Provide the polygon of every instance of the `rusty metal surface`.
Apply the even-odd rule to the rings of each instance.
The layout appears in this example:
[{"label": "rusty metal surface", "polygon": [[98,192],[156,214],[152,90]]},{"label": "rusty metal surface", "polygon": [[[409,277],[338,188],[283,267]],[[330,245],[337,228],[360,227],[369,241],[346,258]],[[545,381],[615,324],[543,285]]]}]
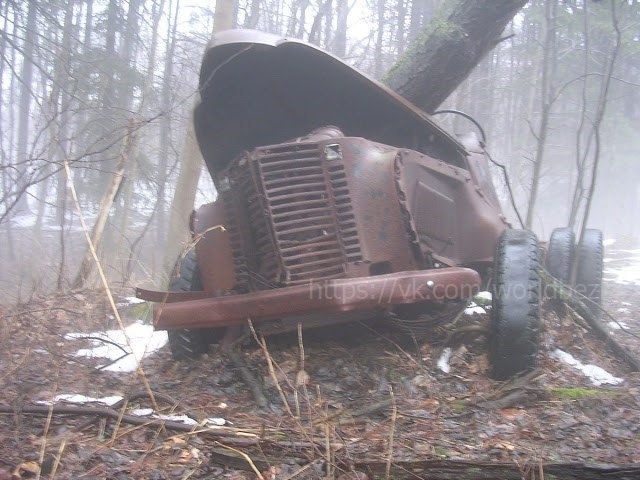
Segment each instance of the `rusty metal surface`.
[{"label": "rusty metal surface", "polygon": [[216,177],[218,184],[225,186],[221,192],[222,202],[235,206],[226,223],[229,229],[239,291],[251,291],[303,284],[320,279],[354,277],[428,268],[421,252],[409,247],[410,235],[404,222],[394,178],[397,149],[358,138],[344,138],[335,126],[317,130],[307,137],[275,146],[261,147],[238,158]]},{"label": "rusty metal surface", "polygon": [[[219,327],[246,324],[248,318],[255,322],[308,313],[335,313],[362,310],[384,309],[391,305],[440,300],[457,300],[470,298],[480,286],[480,275],[474,270],[462,268],[444,268],[425,271],[404,272],[353,279],[338,279],[239,295],[176,302],[156,305],[154,313],[154,324],[157,329]],[[169,299],[173,294],[164,293]]]},{"label": "rusty metal surface", "polygon": [[227,221],[221,202],[217,202],[204,205],[195,212],[193,224],[193,230],[197,242],[195,247],[200,277],[205,291],[232,290],[236,284],[232,251],[229,238],[229,234],[226,229]]},{"label": "rusty metal surface", "polygon": [[231,30],[215,34],[204,56],[200,74],[201,101],[194,113],[196,134],[207,165],[212,175],[226,167],[241,152],[265,145],[274,145],[292,138],[300,137],[317,128],[327,125],[336,125],[348,136],[360,137],[399,148],[409,148],[458,165],[464,164],[464,148],[451,136],[430,120],[428,115],[392,91],[326,52],[304,42],[249,30]]},{"label": "rusty metal surface", "polygon": [[478,182],[477,178],[482,165],[478,163],[477,154],[473,154],[474,170],[463,169],[412,151],[403,150],[399,153],[396,166],[396,176],[398,189],[402,191],[403,203],[411,216],[422,251],[444,265],[467,265],[492,262],[497,240],[507,226],[506,221],[495,201],[495,193],[492,186],[488,192],[486,185]]},{"label": "rusty metal surface", "polygon": [[383,309],[403,320],[402,312],[409,312],[408,322],[423,321],[430,310],[437,317],[440,300],[464,301],[480,286],[480,275],[466,265],[484,271],[492,263],[496,241],[506,226],[491,180],[482,145],[472,138],[464,139],[466,148],[428,119],[427,115],[394,93],[330,55],[307,44],[257,32],[236,30],[217,34],[205,55],[200,76],[201,101],[193,113],[199,145],[220,196],[215,203],[203,206],[191,220],[204,292],[171,293],[139,290],[139,297],[156,302],[155,325],[159,329],[219,327],[245,324],[248,318],[263,324],[265,331],[282,331],[301,321],[310,327],[348,320],[345,312],[364,316]]},{"label": "rusty metal surface", "polygon": [[154,290],[138,287],[136,290],[136,297],[149,302],[166,303],[181,302],[202,299],[212,297],[211,293],[203,291],[162,291]]}]

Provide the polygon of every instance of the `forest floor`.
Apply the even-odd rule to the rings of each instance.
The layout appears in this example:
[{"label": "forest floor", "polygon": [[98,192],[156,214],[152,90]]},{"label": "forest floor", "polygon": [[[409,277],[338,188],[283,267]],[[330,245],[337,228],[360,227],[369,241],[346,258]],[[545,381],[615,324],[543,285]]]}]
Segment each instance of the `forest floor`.
[{"label": "forest floor", "polygon": [[[126,353],[98,332],[119,329],[103,293],[76,292],[0,309],[0,404],[10,411],[0,415],[0,480],[15,478],[210,478],[247,479],[386,478],[430,478],[423,461],[511,465],[515,468],[502,478],[533,478],[527,469],[534,468],[541,479],[542,465],[563,463],[598,464],[640,464],[640,373],[632,372],[587,329],[551,301],[544,305],[539,369],[523,383],[511,385],[489,379],[485,335],[476,331],[456,338],[446,346],[438,342],[402,347],[383,322],[304,332],[303,352],[297,334],[267,338],[267,351],[251,340],[241,347],[240,356],[261,384],[269,405],[260,409],[234,362],[214,351],[195,362],[173,362],[163,332],[149,338],[150,327],[139,322],[148,312],[148,306],[121,299],[120,312],[131,336],[146,336],[154,342],[141,363],[143,371],[129,371],[134,357],[129,355],[114,364],[104,358],[78,355],[79,350],[111,347]],[[619,321],[608,324],[613,336],[640,357],[640,251],[615,245],[608,248],[605,269],[604,306]],[[485,326],[489,317],[478,310],[461,317],[463,325]],[[471,478],[471,470],[444,478]],[[87,403],[89,396],[105,403]],[[154,402],[147,396],[148,389],[155,394]],[[27,413],[40,408],[44,414]]]}]

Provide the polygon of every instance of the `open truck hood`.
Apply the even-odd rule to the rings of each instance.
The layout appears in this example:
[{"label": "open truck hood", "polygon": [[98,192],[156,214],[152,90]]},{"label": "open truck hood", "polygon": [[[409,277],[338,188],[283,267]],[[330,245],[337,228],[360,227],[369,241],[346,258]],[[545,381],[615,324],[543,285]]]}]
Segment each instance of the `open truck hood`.
[{"label": "open truck hood", "polygon": [[213,177],[241,152],[259,146],[276,144],[304,135],[320,126],[337,125],[347,136],[360,137],[400,148],[412,149],[454,164],[463,165],[464,149],[456,140],[431,121],[428,115],[386,87],[363,74],[330,54],[304,42],[251,30],[229,30],[215,34],[206,51],[200,73],[200,101],[194,112],[196,135],[208,168]]}]

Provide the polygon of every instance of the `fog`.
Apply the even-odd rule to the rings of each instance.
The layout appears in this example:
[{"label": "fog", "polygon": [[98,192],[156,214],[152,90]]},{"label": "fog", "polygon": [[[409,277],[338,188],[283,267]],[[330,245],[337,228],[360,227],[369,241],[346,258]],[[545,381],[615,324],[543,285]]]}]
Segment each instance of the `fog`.
[{"label": "fog", "polygon": [[[189,209],[217,198],[212,182],[189,146],[189,124],[197,92],[199,64],[213,28],[215,10],[210,1],[184,5],[175,1],[55,0],[47,2],[6,2],[0,9],[0,266],[0,291],[7,302],[21,302],[39,294],[97,284],[95,269],[79,280],[78,270],[88,250],[81,215],[90,231],[104,214],[104,232],[97,237],[97,252],[113,288],[126,289],[140,283],[161,285],[171,262],[186,239]],[[592,2],[530,1],[507,26],[500,41],[441,107],[471,114],[487,134],[486,148],[496,162],[505,166],[514,196],[511,200],[501,168],[492,167],[492,175],[506,216],[514,227],[520,227],[517,213],[544,242],[555,227],[572,226],[578,235],[584,222],[624,246],[634,246],[640,239],[637,213],[640,208],[640,81],[640,5],[636,2]],[[321,1],[267,0],[263,2],[218,0],[218,13],[227,8],[233,28],[252,28],[306,40],[340,56],[348,63],[378,79],[411,48],[412,43],[433,20],[440,2],[433,0],[377,0],[336,1],[333,9]],[[456,115],[438,115],[433,119],[455,135],[478,130],[472,123]]]}]

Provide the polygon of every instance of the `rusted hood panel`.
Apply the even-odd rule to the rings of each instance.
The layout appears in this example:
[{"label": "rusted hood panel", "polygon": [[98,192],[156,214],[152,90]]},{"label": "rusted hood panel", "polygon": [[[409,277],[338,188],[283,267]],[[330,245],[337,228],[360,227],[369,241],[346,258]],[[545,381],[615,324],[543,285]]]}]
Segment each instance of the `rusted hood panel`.
[{"label": "rusted hood panel", "polygon": [[346,136],[361,137],[392,146],[411,149],[454,163],[460,163],[465,150],[456,140],[431,121],[428,115],[392,91],[346,64],[337,58],[307,43],[250,30],[228,30],[215,35],[205,54],[200,75],[201,102],[196,108],[194,115],[197,137],[210,172],[215,175],[243,150],[250,150],[258,146],[276,144],[291,138],[299,137],[316,128],[326,125],[338,125]]}]

